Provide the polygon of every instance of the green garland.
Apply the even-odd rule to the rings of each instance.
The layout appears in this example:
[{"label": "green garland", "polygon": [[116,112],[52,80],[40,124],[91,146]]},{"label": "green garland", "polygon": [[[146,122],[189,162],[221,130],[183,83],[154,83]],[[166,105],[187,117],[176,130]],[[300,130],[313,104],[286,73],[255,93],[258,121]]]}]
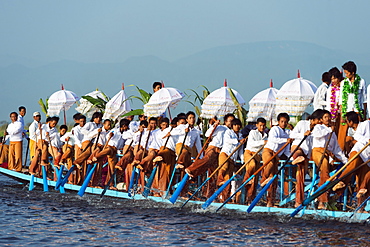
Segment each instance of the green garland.
[{"label": "green garland", "polygon": [[355,107],[356,109],[360,114],[362,118],[362,113],[361,109],[359,105],[358,95],[358,91],[360,86],[360,82],[361,80],[360,76],[356,74],[355,77],[355,79],[353,83],[353,86],[350,85],[350,82],[348,78],[347,77],[344,81],[342,92],[342,118],[345,119],[345,114],[347,113],[348,95],[349,93],[353,93],[354,95]]}]

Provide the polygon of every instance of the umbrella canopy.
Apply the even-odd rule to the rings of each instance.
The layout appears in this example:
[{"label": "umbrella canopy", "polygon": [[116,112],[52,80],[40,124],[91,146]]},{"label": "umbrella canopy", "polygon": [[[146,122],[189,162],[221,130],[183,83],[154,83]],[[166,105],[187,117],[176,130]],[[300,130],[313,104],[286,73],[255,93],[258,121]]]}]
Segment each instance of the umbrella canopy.
[{"label": "umbrella canopy", "polygon": [[79,98],[74,92],[66,90],[64,90],[64,86],[62,84],[62,90],[58,91],[54,93],[49,97],[47,115],[50,116],[57,116],[59,115],[61,110],[67,111],[75,102],[79,100]]},{"label": "umbrella canopy", "polygon": [[294,117],[302,115],[307,107],[312,101],[315,93],[317,89],[316,85],[311,82],[311,81],[301,78],[298,72],[298,78],[288,81],[282,86],[276,96],[276,105],[277,113],[284,112],[288,113],[289,115]]},{"label": "umbrella canopy", "polygon": [[[210,119],[216,116],[220,118],[224,116],[229,113],[233,113],[237,108],[233,100],[229,90],[230,89],[227,85],[226,80],[225,81],[224,86],[216,90],[211,93],[205,98],[201,107],[202,108],[201,113],[201,117],[205,118]],[[246,102],[236,90],[232,89],[231,90],[240,105],[244,105]]]},{"label": "umbrella canopy", "polygon": [[[86,115],[87,118],[91,118],[93,113],[101,110],[88,101],[88,100],[82,98],[81,97],[79,106],[76,108],[75,108],[77,112],[79,112],[84,115]],[[103,101],[107,101],[108,100],[104,94],[100,91],[99,90],[95,90],[95,91],[89,93],[84,96],[89,96],[93,98],[98,99],[99,98],[105,100]]]},{"label": "umbrella canopy", "polygon": [[144,115],[150,117],[158,117],[165,113],[166,109],[170,107],[174,109],[184,96],[182,92],[175,88],[167,87],[163,87],[152,95],[149,100],[147,104],[144,105]]},{"label": "umbrella canopy", "polygon": [[124,91],[124,87],[122,83],[122,90],[120,91],[113,97],[107,102],[104,115],[103,114],[103,119],[111,119],[116,120],[119,116],[123,115],[128,112],[131,111],[131,108],[127,97]]},{"label": "umbrella canopy", "polygon": [[278,90],[272,87],[272,81],[271,83],[271,87],[264,90],[256,94],[249,102],[249,108],[248,117],[247,121],[255,121],[260,117],[264,118],[267,120],[271,119],[275,119],[276,96],[278,92]]}]

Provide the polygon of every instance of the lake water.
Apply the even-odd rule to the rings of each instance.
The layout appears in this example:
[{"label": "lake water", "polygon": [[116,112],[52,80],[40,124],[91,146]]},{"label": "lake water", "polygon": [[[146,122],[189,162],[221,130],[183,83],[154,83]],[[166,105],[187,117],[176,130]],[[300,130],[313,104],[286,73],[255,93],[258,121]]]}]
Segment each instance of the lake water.
[{"label": "lake water", "polygon": [[230,245],[257,246],[327,246],[331,245],[354,246],[370,246],[370,225],[366,223],[347,223],[335,221],[323,221],[303,219],[290,219],[285,216],[273,216],[265,214],[246,214],[224,209],[218,214],[190,208],[183,210],[165,203],[155,203],[149,200],[144,201],[104,198],[100,201],[100,196],[86,195],[82,198],[72,192],[63,195],[56,192],[42,192],[40,186],[36,187],[34,191],[29,192],[26,186],[6,177],[0,174],[0,230],[0,246],[7,246],[148,246],[159,245],[170,246],[177,245],[190,246],[226,246]]}]

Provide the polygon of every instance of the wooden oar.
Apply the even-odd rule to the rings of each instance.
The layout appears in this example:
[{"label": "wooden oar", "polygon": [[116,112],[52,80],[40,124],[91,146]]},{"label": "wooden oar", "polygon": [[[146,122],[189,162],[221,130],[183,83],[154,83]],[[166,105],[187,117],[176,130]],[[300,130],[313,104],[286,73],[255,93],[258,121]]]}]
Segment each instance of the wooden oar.
[{"label": "wooden oar", "polygon": [[365,200],[357,207],[349,218],[353,217],[354,214],[359,210],[366,205],[366,203],[370,200],[370,196]]},{"label": "wooden oar", "polygon": [[[232,152],[223,163],[218,166],[206,179],[189,198],[185,201],[181,207],[182,208],[194,197],[207,182],[218,172],[218,170],[222,168],[228,161],[233,155],[236,152],[244,145],[245,141],[244,142],[239,144]],[[247,140],[248,136],[247,137],[243,139],[246,140]]]},{"label": "wooden oar", "polygon": [[[109,181],[105,186],[103,191],[102,192],[100,196],[101,199],[105,194],[113,180],[118,170],[118,168],[115,168],[115,169]],[[125,156],[128,152],[133,142],[133,140],[132,140],[129,145],[122,157]]]},{"label": "wooden oar", "polygon": [[[309,135],[305,135],[304,137],[289,156],[276,173],[270,180],[263,188],[260,192],[252,202],[248,208],[247,211],[249,213],[252,211],[255,206],[266,192],[271,185],[278,176],[282,170],[283,170],[290,159],[299,148],[304,141],[306,140]],[[311,128],[310,130],[312,133],[313,128]]]},{"label": "wooden oar", "polygon": [[[175,163],[172,174],[170,180],[169,184],[167,188],[166,193],[164,198],[168,198],[167,197],[169,193],[169,189],[170,191],[171,186],[176,170],[176,165],[182,153],[185,143],[186,137],[187,139],[188,134],[190,131],[189,129],[189,131],[185,133],[184,139],[182,145],[180,149],[180,151]],[[188,176],[186,173],[184,176]]]},{"label": "wooden oar", "polygon": [[[30,141],[31,140],[27,139],[28,142],[27,143],[26,154],[24,163],[23,167],[26,168],[27,160],[29,151]],[[0,158],[1,156],[1,151],[0,153]]]},{"label": "wooden oar", "polygon": [[[317,189],[313,195],[305,199],[301,205],[295,209],[291,215],[291,217],[293,217],[306,206],[312,201],[333,187],[342,180],[347,177],[348,177],[348,174],[351,174],[364,164],[367,164],[370,160],[369,160],[358,167],[354,169],[345,175],[341,178],[336,179],[339,174],[355,159],[370,145],[370,141],[357,153],[342,167],[332,176],[323,184]],[[331,187],[329,185],[333,184]]]},{"label": "wooden oar", "polygon": [[[185,186],[190,177],[188,177],[190,176],[186,173],[173,194],[170,199],[170,202],[174,204],[176,201],[181,192]],[[218,125],[219,124],[216,124],[210,135],[207,139],[202,148],[195,159],[194,162],[198,160],[200,157],[200,156],[204,151],[207,144],[211,141],[213,133],[214,133]]]},{"label": "wooden oar", "polygon": [[[94,165],[92,168],[88,173],[78,193],[76,193],[82,197],[84,195],[86,188],[87,188],[90,181],[97,166],[97,165],[96,161]],[[104,150],[107,146],[109,142],[112,137],[112,135],[110,135],[102,150]],[[114,133],[113,131],[110,133]]]}]

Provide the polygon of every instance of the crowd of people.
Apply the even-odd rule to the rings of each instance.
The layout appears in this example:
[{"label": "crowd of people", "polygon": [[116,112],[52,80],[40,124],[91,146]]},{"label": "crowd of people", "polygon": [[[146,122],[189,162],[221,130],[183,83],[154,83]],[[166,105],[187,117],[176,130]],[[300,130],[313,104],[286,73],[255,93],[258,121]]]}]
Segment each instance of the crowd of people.
[{"label": "crowd of people", "polygon": [[[343,194],[344,189],[352,182],[352,176],[345,176],[370,159],[370,150],[367,146],[370,139],[370,121],[366,119],[366,82],[356,74],[356,65],[352,62],[348,62],[343,65],[345,79],[337,68],[333,68],[322,75],[323,83],[318,89],[313,102],[315,110],[308,119],[299,121],[294,128],[289,124],[290,118],[287,113],[278,113],[276,125],[267,130],[265,118],[258,118],[252,125],[253,129],[243,128],[243,123],[231,113],[227,114],[221,119],[214,118],[209,121],[209,125],[204,135],[200,125],[196,125],[196,116],[195,112],[180,113],[171,121],[165,116],[148,118],[142,114],[136,122],[133,116],[125,117],[116,123],[108,119],[102,119],[102,113],[96,111],[88,122],[84,115],[78,113],[73,116],[75,124],[69,131],[67,125],[61,125],[57,131],[58,117],[49,117],[42,124],[40,112],[33,112],[34,120],[26,132],[23,118],[26,113],[25,107],[19,107],[19,114],[13,111],[10,115],[11,122],[8,126],[2,141],[0,163],[7,163],[9,169],[22,172],[22,139],[28,139],[31,160],[27,172],[36,176],[42,176],[42,166],[50,169],[51,164],[57,167],[63,166],[74,171],[67,181],[72,184],[81,185],[86,177],[88,165],[97,165],[89,186],[116,190],[115,184],[125,183],[122,189],[127,191],[130,185],[133,170],[139,169],[138,185],[139,191],[143,192],[148,178],[156,167],[156,172],[151,189],[152,196],[164,196],[168,188],[172,189],[170,184],[172,173],[175,167],[181,179],[186,173],[194,180],[199,176],[205,177],[217,170],[216,176],[210,178],[203,192],[203,196],[208,198],[236,172],[238,159],[245,163],[244,182],[263,166],[262,171],[246,184],[246,204],[250,204],[255,197],[258,185],[265,186],[278,171],[279,161],[290,158],[295,168],[293,176],[295,180],[295,207],[299,206],[305,198],[305,180],[308,175],[308,168],[310,159],[317,166],[320,186],[328,180],[332,171],[346,163],[346,169],[338,176],[341,181],[333,189],[337,196]],[[365,164],[353,174],[355,178],[357,203],[363,202],[370,194],[370,168]],[[268,189],[266,198],[268,207],[275,207],[276,200],[277,180]],[[318,209],[327,209],[330,193],[326,192],[318,198]],[[218,202],[223,202],[231,195],[231,186],[227,185],[218,198]],[[154,83],[153,90],[161,89],[161,83]],[[186,197],[188,193],[187,185],[180,196]],[[110,179],[116,174],[116,182]],[[237,196],[235,201],[240,202]],[[56,174],[52,179],[57,179]]]}]

